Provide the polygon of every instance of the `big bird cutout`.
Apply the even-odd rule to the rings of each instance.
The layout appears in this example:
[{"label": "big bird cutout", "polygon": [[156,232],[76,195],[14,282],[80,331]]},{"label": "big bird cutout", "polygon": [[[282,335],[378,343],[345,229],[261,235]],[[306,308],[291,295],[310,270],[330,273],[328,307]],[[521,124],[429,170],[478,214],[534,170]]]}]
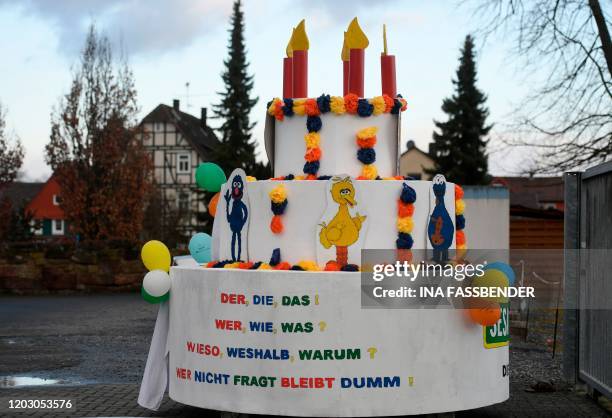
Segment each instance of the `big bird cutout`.
[{"label": "big bird cutout", "polygon": [[349,176],[337,176],[328,181],[326,190],[327,198],[327,206],[319,224],[317,242],[321,245],[317,246],[317,260],[320,265],[334,264],[339,269],[349,264],[360,264],[360,252],[362,248],[367,226],[367,217],[359,207],[356,187]]}]

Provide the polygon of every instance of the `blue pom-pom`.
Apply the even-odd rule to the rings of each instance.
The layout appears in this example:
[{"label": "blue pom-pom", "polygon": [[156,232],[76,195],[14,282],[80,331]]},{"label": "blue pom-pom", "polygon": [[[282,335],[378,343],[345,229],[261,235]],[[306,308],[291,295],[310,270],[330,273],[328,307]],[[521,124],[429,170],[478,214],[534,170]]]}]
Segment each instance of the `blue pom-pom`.
[{"label": "blue pom-pom", "polygon": [[289,181],[294,180],[295,176],[292,174],[288,174],[288,175],[284,177],[284,181],[285,180]]},{"label": "blue pom-pom", "polygon": [[466,221],[464,215],[456,215],[456,229],[459,230],[463,230],[465,227]]},{"label": "blue pom-pom", "polygon": [[272,255],[269,263],[271,266],[275,266],[279,264],[281,260],[280,248],[275,248],[272,253]]},{"label": "blue pom-pom", "polygon": [[290,269],[290,270],[299,271],[306,271],[301,266],[297,265],[293,265]]},{"label": "blue pom-pom", "polygon": [[354,272],[359,271],[359,267],[357,265],[353,264],[347,264],[343,266],[342,266],[340,270],[342,271],[349,272]]},{"label": "blue pom-pom", "polygon": [[358,102],[357,112],[359,116],[363,117],[367,117],[372,115],[374,107],[373,105],[369,103],[367,99],[359,99]]},{"label": "blue pom-pom", "polygon": [[417,180],[417,179],[411,176],[404,176],[403,179],[406,180]]},{"label": "blue pom-pom", "polygon": [[401,233],[401,231],[398,235],[398,239],[396,241],[396,247],[399,249],[411,249],[413,246],[413,239],[411,235],[412,234],[405,233]]},{"label": "blue pom-pom", "polygon": [[331,110],[330,106],[331,98],[330,100],[330,95],[323,94],[317,98],[317,104],[320,112],[322,113],[326,113],[330,111]]},{"label": "blue pom-pom", "polygon": [[399,99],[394,99],[394,105],[391,109],[390,113],[393,114],[399,114],[402,106],[402,104]]},{"label": "blue pom-pom", "polygon": [[225,261],[220,261],[213,265],[212,267],[215,268],[222,268],[227,264],[231,263],[233,261],[229,260],[223,260]]},{"label": "blue pom-pom", "polygon": [[259,268],[261,266],[262,262],[257,262],[253,264],[250,268],[251,270],[255,270]]},{"label": "blue pom-pom", "polygon": [[309,116],[308,115],[306,124],[308,132],[317,132],[321,129],[322,125],[321,117],[317,116]]},{"label": "blue pom-pom", "polygon": [[317,180],[328,180],[332,178],[332,176],[328,175],[322,175],[317,178]]},{"label": "blue pom-pom", "polygon": [[284,115],[289,117],[294,115],[293,106],[293,100],[290,98],[285,98],[284,100],[283,98],[284,105],[282,108]]},{"label": "blue pom-pom", "polygon": [[400,200],[404,203],[414,203],[416,200],[416,191],[406,183],[403,183],[402,187],[402,191],[400,196]]},{"label": "blue pom-pom", "polygon": [[320,167],[320,162],[318,161],[315,161],[311,162],[306,162],[303,169],[303,172],[307,174],[311,174],[316,175]]},{"label": "blue pom-pom", "polygon": [[276,203],[272,201],[271,202],[271,209],[274,215],[283,215],[288,204],[288,200],[286,198],[284,201],[280,203]]},{"label": "blue pom-pom", "polygon": [[372,148],[360,148],[357,152],[357,157],[360,162],[364,164],[371,164],[375,162],[376,160],[376,153],[374,149]]}]

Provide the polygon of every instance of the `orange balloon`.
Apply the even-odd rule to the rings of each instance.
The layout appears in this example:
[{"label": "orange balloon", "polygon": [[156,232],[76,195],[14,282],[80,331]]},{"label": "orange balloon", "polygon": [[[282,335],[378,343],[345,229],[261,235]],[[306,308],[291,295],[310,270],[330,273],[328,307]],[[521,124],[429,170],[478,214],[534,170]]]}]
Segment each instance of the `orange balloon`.
[{"label": "orange balloon", "polygon": [[211,216],[215,217],[218,203],[220,195],[218,191],[211,199],[209,202],[208,206],[208,210],[211,215]]},{"label": "orange balloon", "polygon": [[468,305],[477,306],[465,310],[469,318],[474,322],[483,326],[491,326],[497,323],[497,322],[501,317],[501,310],[499,303],[482,299],[472,300]]}]

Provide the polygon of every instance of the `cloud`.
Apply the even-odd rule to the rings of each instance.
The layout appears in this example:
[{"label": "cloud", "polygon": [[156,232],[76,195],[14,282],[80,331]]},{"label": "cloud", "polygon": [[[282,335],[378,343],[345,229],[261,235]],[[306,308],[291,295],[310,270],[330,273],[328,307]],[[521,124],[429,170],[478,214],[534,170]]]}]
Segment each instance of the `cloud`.
[{"label": "cloud", "polygon": [[195,39],[215,30],[220,26],[226,26],[231,9],[231,2],[224,0],[90,0],[28,0],[18,2],[14,0],[0,0],[0,6],[11,5],[19,7],[23,12],[33,14],[50,21],[58,35],[60,52],[72,55],[82,47],[87,29],[92,22],[114,41],[121,41],[124,47],[130,55],[146,53],[159,53],[188,46]]}]

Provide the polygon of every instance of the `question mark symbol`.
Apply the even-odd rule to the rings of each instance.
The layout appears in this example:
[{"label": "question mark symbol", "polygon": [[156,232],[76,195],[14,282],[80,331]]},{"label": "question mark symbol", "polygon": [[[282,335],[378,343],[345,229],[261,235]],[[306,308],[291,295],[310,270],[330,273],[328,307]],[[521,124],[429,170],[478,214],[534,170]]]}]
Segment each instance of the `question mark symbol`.
[{"label": "question mark symbol", "polygon": [[321,333],[322,332],[325,331],[327,325],[325,321],[320,321],[318,324],[320,328]]},{"label": "question mark symbol", "polygon": [[366,350],[370,353],[370,359],[374,359],[376,352],[377,354],[377,349],[375,347],[371,347]]}]

